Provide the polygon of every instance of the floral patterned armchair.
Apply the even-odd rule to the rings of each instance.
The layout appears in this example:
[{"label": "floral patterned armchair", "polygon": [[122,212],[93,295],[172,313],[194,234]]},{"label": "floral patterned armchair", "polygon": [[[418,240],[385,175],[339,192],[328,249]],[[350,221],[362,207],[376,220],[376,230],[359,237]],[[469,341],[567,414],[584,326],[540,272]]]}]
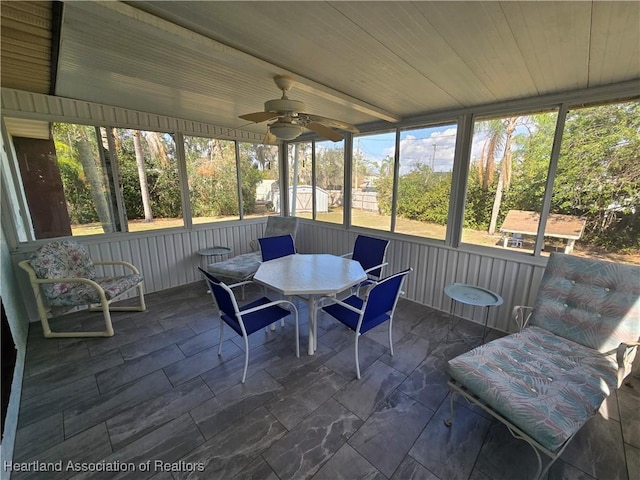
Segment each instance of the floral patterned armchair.
[{"label": "floral patterned armchair", "polygon": [[[42,324],[44,336],[48,338],[63,337],[108,337],[114,334],[111,320],[110,311],[145,311],[143,287],[143,277],[135,266],[125,261],[92,261],[86,247],[72,240],[64,240],[51,242],[39,248],[29,260],[20,261],[19,266],[27,272],[34,292],[39,316]],[[104,312],[105,331],[90,331],[52,332],[46,315],[55,307],[66,309],[87,304],[90,309]],[[133,288],[138,288],[139,302],[138,306],[110,306],[111,302]],[[121,276],[97,277],[95,265],[111,265],[124,267],[132,272]]]}]

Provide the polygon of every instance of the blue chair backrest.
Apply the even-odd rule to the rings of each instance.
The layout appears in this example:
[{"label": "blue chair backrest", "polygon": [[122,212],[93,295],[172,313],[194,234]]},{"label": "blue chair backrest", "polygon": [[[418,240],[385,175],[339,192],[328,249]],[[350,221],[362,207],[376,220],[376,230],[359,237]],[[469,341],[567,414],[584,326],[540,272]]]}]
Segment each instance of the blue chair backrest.
[{"label": "blue chair backrest", "polygon": [[368,291],[366,298],[366,304],[363,319],[363,325],[370,319],[375,319],[385,314],[393,311],[400,293],[403,282],[407,274],[411,272],[411,268],[405,270],[392,275],[381,280]]},{"label": "blue chair backrest", "polygon": [[260,238],[259,241],[263,261],[267,261],[294,254],[296,253],[294,241],[292,235],[288,234],[286,235]]},{"label": "blue chair backrest", "polygon": [[222,282],[208,272],[199,267],[198,268],[205,276],[215,299],[217,305],[220,310],[228,316],[236,320],[237,307],[237,303],[231,289]]},{"label": "blue chair backrest", "polygon": [[[365,236],[366,235],[359,235],[356,239],[352,256],[352,259],[358,261],[365,270],[384,263],[386,252],[389,242],[388,240]],[[379,268],[367,273],[370,275],[377,278],[381,275],[382,268]]]}]

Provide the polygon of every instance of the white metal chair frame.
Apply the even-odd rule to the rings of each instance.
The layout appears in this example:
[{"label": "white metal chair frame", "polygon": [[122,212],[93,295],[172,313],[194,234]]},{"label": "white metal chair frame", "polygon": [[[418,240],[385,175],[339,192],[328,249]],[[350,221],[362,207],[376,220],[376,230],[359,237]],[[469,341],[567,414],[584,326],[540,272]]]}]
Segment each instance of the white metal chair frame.
[{"label": "white metal chair frame", "polygon": [[[294,303],[286,300],[278,300],[244,310],[240,309],[232,289],[254,283],[253,281],[244,281],[229,285],[222,282],[217,284],[228,293],[235,312],[235,317],[241,329],[244,342],[245,357],[242,381],[240,382],[245,383],[246,376],[248,368],[249,354],[248,334],[243,320],[243,316],[281,304],[286,304],[292,307],[292,313],[294,314],[296,345],[296,357],[299,357],[299,334],[298,311]],[[220,326],[219,328],[220,332],[218,350],[218,355],[222,354],[223,330],[225,322],[223,318],[224,313],[220,308],[217,302],[214,292],[212,282],[207,276],[206,280],[210,287],[210,292],[214,302],[219,312]],[[281,325],[284,326],[284,318],[281,318]],[[272,327],[276,326],[274,321]]]},{"label": "white metal chair frame", "polygon": [[[358,348],[359,338],[362,334],[360,332],[367,308],[368,299],[370,294],[373,289],[383,283],[401,275],[405,276],[414,269],[411,268],[394,274],[366,287],[363,302],[361,308],[357,308],[345,302],[333,297],[322,297],[323,301],[325,299],[333,303],[337,304],[359,315],[357,325],[355,331],[355,358],[357,378],[360,379],[361,375],[359,364],[359,357]],[[389,341],[390,355],[394,356],[392,334],[393,318],[399,297],[403,294],[402,287],[404,281],[404,277],[400,284],[392,308],[388,311],[389,319]],[[322,308],[329,305],[325,304]]]},{"label": "white metal chair frame", "polygon": [[[112,337],[114,333],[110,311],[146,311],[142,281],[136,286],[140,303],[136,306],[110,306],[118,297],[108,300],[102,287],[96,282],[90,279],[78,277],[58,278],[38,278],[35,271],[28,260],[22,260],[18,265],[27,272],[34,294],[39,317],[42,325],[44,337],[49,338],[92,337]],[[39,286],[48,283],[80,283],[89,285],[97,291],[100,299],[100,304],[89,304],[89,311],[103,311],[105,326],[105,331],[89,331],[53,332],[50,327],[48,319],[48,314],[51,310],[44,300],[42,291]],[[118,265],[130,269],[133,274],[140,274],[139,270],[131,263],[124,261],[93,261],[93,265]]]}]

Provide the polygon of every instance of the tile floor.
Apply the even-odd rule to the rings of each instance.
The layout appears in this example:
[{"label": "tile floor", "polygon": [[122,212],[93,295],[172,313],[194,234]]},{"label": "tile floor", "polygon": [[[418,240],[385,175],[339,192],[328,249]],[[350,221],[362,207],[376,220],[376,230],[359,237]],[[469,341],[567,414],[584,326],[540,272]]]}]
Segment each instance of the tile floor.
[{"label": "tile floor", "polygon": [[[444,369],[447,360],[470,348],[457,338],[446,339],[447,315],[401,299],[394,323],[395,356],[389,356],[386,326],[379,326],[360,340],[361,381],[355,378],[352,333],[328,317],[321,316],[317,355],[307,356],[307,311],[301,302],[301,357],[295,358],[293,322],[274,332],[258,332],[250,338],[251,352],[247,382],[240,384],[243,361],[242,341],[226,328],[221,356],[217,355],[219,330],[214,308],[203,282],[147,295],[148,310],[143,313],[114,313],[115,336],[108,339],[43,339],[39,324],[31,324],[14,460],[58,471],[13,473],[12,479],[121,478],[161,480],[191,478],[214,479],[328,479],[425,479],[512,480],[532,478],[536,465],[535,455],[524,442],[513,439],[502,425],[458,398],[454,427],[445,427],[450,405]],[[640,479],[640,379],[635,378],[607,401],[605,410],[588,423],[549,472],[548,479]],[[78,312],[55,321],[69,328],[89,327],[101,321],[100,313]],[[459,328],[470,333],[479,327],[464,321]],[[257,289],[247,291],[248,297],[259,294]]]}]

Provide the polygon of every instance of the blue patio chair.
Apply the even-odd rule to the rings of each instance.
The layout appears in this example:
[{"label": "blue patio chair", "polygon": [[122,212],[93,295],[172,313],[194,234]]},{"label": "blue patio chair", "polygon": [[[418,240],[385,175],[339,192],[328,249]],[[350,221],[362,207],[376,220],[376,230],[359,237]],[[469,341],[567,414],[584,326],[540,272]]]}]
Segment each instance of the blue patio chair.
[{"label": "blue patio chair", "polygon": [[[225,323],[244,339],[245,355],[244,369],[241,383],[245,382],[248,367],[249,351],[248,336],[261,329],[273,324],[293,313],[295,322],[296,350],[296,356],[299,357],[299,338],[298,311],[293,303],[285,300],[272,301],[265,296],[241,306],[238,305],[232,288],[253,282],[248,281],[227,285],[217,279],[213,275],[198,267],[205,277],[209,286],[214,302],[218,308],[220,319],[220,337],[218,355],[221,355],[223,336],[223,328]],[[286,304],[290,306],[292,310],[285,309],[279,305]]]},{"label": "blue patio chair", "polygon": [[389,343],[391,356],[393,354],[392,331],[393,316],[404,279],[413,270],[409,268],[381,280],[369,286],[362,298],[354,294],[344,300],[330,299],[335,302],[322,308],[323,310],[355,332],[355,358],[357,378],[361,378],[358,355],[358,344],[359,336],[388,320],[389,324]]},{"label": "blue patio chair", "polygon": [[388,240],[362,235],[358,235],[356,238],[353,252],[342,255],[343,256],[359,262],[367,275],[370,279],[358,285],[354,290],[356,294],[358,289],[371,284],[381,279],[383,267],[387,265],[385,261],[386,253],[389,242]]},{"label": "blue patio chair", "polygon": [[296,252],[293,236],[289,234],[285,235],[270,237],[265,237],[258,239],[260,246],[263,261],[268,261],[297,253]]}]

